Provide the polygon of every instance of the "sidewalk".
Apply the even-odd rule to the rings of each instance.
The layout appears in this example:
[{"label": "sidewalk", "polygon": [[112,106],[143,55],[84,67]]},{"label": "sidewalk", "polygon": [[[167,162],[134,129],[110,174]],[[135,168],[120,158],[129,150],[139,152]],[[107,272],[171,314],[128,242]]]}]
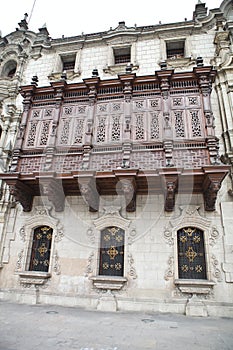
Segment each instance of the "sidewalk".
[{"label": "sidewalk", "polygon": [[194,318],[181,315],[152,313],[124,312],[113,313],[94,311],[89,311],[79,308],[74,308],[44,305],[28,305],[16,304],[0,301],[0,350],[97,350],[146,350],[150,349],[167,350],[233,350],[233,319],[223,318]]}]

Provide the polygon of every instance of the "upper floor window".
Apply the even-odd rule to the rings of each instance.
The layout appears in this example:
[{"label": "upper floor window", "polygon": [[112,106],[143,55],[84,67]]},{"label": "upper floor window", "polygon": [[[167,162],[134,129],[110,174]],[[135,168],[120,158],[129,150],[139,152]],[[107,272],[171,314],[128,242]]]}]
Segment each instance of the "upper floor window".
[{"label": "upper floor window", "polygon": [[4,77],[13,78],[16,72],[17,66],[17,65],[16,61],[12,60],[11,60],[7,62],[6,63],[3,68],[2,72],[2,76]]},{"label": "upper floor window", "polygon": [[63,68],[61,69],[64,71],[70,70],[74,70],[75,66],[75,55],[70,55],[72,56],[68,55],[70,56],[63,56],[61,57],[62,59]]},{"label": "upper floor window", "polygon": [[184,40],[181,40],[177,41],[169,41],[166,43],[166,47],[167,59],[174,59],[181,58],[185,57],[185,42]]},{"label": "upper floor window", "polygon": [[40,226],[34,229],[32,246],[31,251],[30,262],[29,267],[29,271],[35,271],[48,272],[50,261],[51,246],[52,240],[53,229],[51,227],[47,226]]},{"label": "upper floor window", "polygon": [[198,228],[192,227],[186,227],[178,230],[177,235],[178,259],[178,267],[179,279],[207,279],[206,266],[205,254],[204,241],[204,232]]},{"label": "upper floor window", "polygon": [[131,48],[129,47],[123,47],[121,48],[114,48],[113,50],[114,54],[114,58],[115,64],[128,63],[130,63],[131,59]]},{"label": "upper floor window", "polygon": [[124,272],[124,230],[118,227],[112,226],[113,227],[108,227],[101,231],[101,244],[100,249],[99,270],[99,275],[112,276],[123,276]]}]

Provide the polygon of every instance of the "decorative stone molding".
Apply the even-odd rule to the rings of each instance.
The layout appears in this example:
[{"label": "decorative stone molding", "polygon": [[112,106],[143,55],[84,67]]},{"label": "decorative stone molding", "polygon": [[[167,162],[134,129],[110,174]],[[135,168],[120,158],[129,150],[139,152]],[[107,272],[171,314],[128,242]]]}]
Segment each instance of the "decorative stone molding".
[{"label": "decorative stone molding", "polygon": [[[117,74],[121,74],[125,73],[126,65],[127,64],[117,64],[115,65],[107,65],[103,68],[103,72],[110,75],[115,76]],[[135,72],[139,69],[139,65],[136,64],[131,66],[133,72]]]},{"label": "decorative stone molding", "polygon": [[91,252],[88,258],[88,263],[86,267],[85,274],[86,278],[89,274],[93,273],[93,266],[94,256],[95,256],[94,252]]},{"label": "decorative stone molding", "polygon": [[21,249],[21,250],[18,255],[18,259],[16,265],[16,271],[18,271],[22,269],[22,262],[24,253],[24,249]]},{"label": "decorative stone molding", "polygon": [[213,253],[211,257],[211,258],[213,269],[213,277],[215,277],[219,283],[220,282],[222,281],[222,274],[219,268],[218,267],[219,263],[215,255]]},{"label": "decorative stone molding", "polygon": [[[166,241],[169,246],[173,246],[174,252],[174,258],[171,254],[168,261],[169,267],[165,273],[164,279],[167,280],[173,276],[175,280],[175,284],[178,288],[181,293],[194,294],[209,294],[211,291],[215,283],[211,279],[211,277],[216,277],[219,283],[221,273],[217,266],[218,264],[217,259],[212,257],[212,261],[208,261],[211,259],[207,259],[206,263],[212,265],[206,268],[208,272],[209,270],[209,275],[207,276],[208,280],[195,280],[188,279],[186,280],[178,278],[178,267],[177,244],[177,238],[176,240],[177,231],[183,227],[196,227],[200,229],[204,232],[204,239],[206,248],[207,250],[209,245],[213,246],[216,242],[216,240],[219,236],[219,232],[215,226],[211,227],[211,220],[202,217],[199,212],[200,206],[190,205],[188,206],[181,206],[180,209],[181,211],[179,217],[175,218],[170,222],[170,226],[166,226],[164,230],[164,237]],[[209,256],[209,251],[206,251],[206,255]]]},{"label": "decorative stone molding", "polygon": [[196,60],[195,60],[190,57],[183,57],[185,58],[168,59],[166,61],[168,69],[177,69],[186,68],[195,64],[196,62]]},{"label": "decorative stone molding", "polygon": [[135,240],[137,236],[136,226],[135,228],[134,226],[129,230],[128,239],[128,244],[131,245]]},{"label": "decorative stone molding", "polygon": [[175,284],[182,293],[187,294],[208,294],[212,291],[213,287],[215,284],[215,282],[206,280],[200,280],[192,279],[194,280],[189,279],[185,280],[186,279],[176,279],[174,282]]},{"label": "decorative stone molding", "polygon": [[90,278],[92,280],[95,287],[95,288],[99,289],[108,290],[118,290],[122,289],[122,288],[127,281],[127,278],[119,276],[94,276]]},{"label": "decorative stone molding", "polygon": [[166,242],[169,246],[173,246],[174,244],[174,239],[172,233],[173,232],[169,229],[170,228],[166,226],[164,229],[164,237],[166,241]]},{"label": "decorative stone molding", "polygon": [[165,273],[164,278],[167,281],[172,277],[174,276],[174,257],[171,255],[168,260],[168,264],[169,266]]},{"label": "decorative stone molding", "polygon": [[131,278],[136,279],[137,277],[136,270],[134,266],[133,267],[134,263],[134,260],[131,253],[128,253],[128,256],[129,270],[128,274]]},{"label": "decorative stone molding", "polygon": [[208,236],[212,235],[211,234],[211,220],[209,220],[201,216],[199,211],[200,207],[198,206],[193,205],[190,205],[186,206],[180,206],[180,215],[178,218],[174,219],[170,222],[171,227],[176,230],[185,226],[195,226],[207,231],[209,234]]},{"label": "decorative stone molding", "polygon": [[28,271],[23,271],[25,272],[20,272],[18,273],[20,277],[20,284],[25,285],[36,285],[34,286],[44,285],[51,276],[51,274],[46,272]]},{"label": "decorative stone molding", "polygon": [[[18,259],[16,265],[16,271],[19,275],[21,284],[44,284],[49,277],[51,277],[51,271],[53,271],[57,274],[60,274],[61,268],[59,263],[59,259],[57,250],[55,250],[55,243],[57,243],[61,240],[64,235],[62,226],[59,220],[51,216],[51,206],[36,206],[33,210],[31,217],[25,220],[24,226],[20,228],[20,232],[21,238],[24,243],[24,248],[20,251],[18,255]],[[51,253],[51,262],[49,268],[49,272],[27,271],[27,254],[28,254],[32,238],[33,229],[41,225],[47,225],[53,229],[53,241]],[[52,250],[54,250],[54,254],[53,255]]]},{"label": "decorative stone molding", "polygon": [[125,230],[128,229],[129,225],[130,225],[131,221],[122,217],[120,214],[120,207],[116,207],[113,206],[109,207],[103,207],[104,213],[100,218],[94,220],[94,226],[95,226],[97,230],[101,230],[109,226],[116,226],[121,228]]},{"label": "decorative stone molding", "polygon": [[93,229],[92,228],[88,228],[87,232],[86,233],[87,236],[92,244],[96,243],[95,242],[95,234]]},{"label": "decorative stone molding", "polygon": [[25,236],[26,236],[25,232],[25,228],[23,227],[21,227],[19,231],[20,236],[23,242],[25,242]]},{"label": "decorative stone molding", "polygon": [[54,271],[56,275],[60,275],[61,273],[61,267],[59,263],[59,259],[57,251],[56,250],[54,257],[53,271]]},{"label": "decorative stone molding", "polygon": [[217,228],[218,227],[213,226],[211,232],[210,231],[209,243],[210,241],[210,246],[214,246],[216,243],[216,241],[219,237],[219,232]]}]

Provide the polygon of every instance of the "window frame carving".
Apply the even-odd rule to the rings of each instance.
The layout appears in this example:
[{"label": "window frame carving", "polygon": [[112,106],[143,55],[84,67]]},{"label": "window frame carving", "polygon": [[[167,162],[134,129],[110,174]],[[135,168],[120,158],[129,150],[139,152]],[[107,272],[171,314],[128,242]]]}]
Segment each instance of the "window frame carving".
[{"label": "window frame carving", "polygon": [[[54,66],[54,71],[51,72],[48,77],[51,81],[60,79],[62,72],[65,70],[66,72],[67,80],[76,78],[74,77],[79,77],[81,73],[80,67],[81,57],[81,46],[76,50],[78,51],[75,51],[60,53],[56,56],[56,60]],[[64,62],[68,62],[69,60],[74,61],[74,65],[73,69],[68,69],[64,69]]]},{"label": "window frame carving", "polygon": [[[211,269],[211,259],[210,244],[210,240],[212,236],[212,232],[211,221],[202,217],[199,212],[200,207],[191,205],[186,207],[180,207],[181,211],[180,217],[170,222],[172,228],[168,236],[169,229],[167,227],[164,234],[165,238],[169,236],[170,240],[169,241],[173,247],[174,261],[174,272],[172,275],[174,282],[175,286],[179,289],[181,293],[196,294],[209,294],[213,288],[216,283],[212,280],[213,272]],[[206,275],[206,279],[183,279],[179,278],[178,255],[177,232],[181,229],[186,227],[194,227],[200,229],[203,233],[204,249],[205,253]]]},{"label": "window frame carving", "polygon": [[[189,36],[185,37],[184,35],[184,37],[164,38],[161,42],[161,49],[162,55],[161,60],[166,62],[169,69],[174,69],[183,67],[187,67],[191,65],[195,64],[195,60],[192,56],[191,54],[191,50],[189,40]],[[172,58],[168,58],[167,55],[167,44],[175,43],[178,42],[184,42],[184,56],[182,57]]]},{"label": "window frame carving", "polygon": [[[21,261],[19,265],[16,270],[16,274],[18,274],[20,279],[20,284],[27,285],[40,285],[45,284],[50,277],[52,277],[52,272],[55,267],[56,263],[56,243],[62,239],[63,235],[63,228],[58,220],[54,218],[50,215],[51,207],[38,206],[34,208],[34,215],[25,221],[24,225],[20,230],[21,238],[24,243],[24,247],[21,252]],[[47,272],[29,270],[34,231],[36,228],[42,226],[47,226],[53,229],[53,235],[51,244],[50,255],[49,267]]]},{"label": "window frame carving", "polygon": [[[108,52],[107,61],[106,65],[103,70],[104,72],[113,75],[123,73],[125,72],[125,67],[129,64],[131,64],[132,71],[134,71],[138,70],[139,66],[136,59],[136,44],[135,39],[130,39],[129,37],[126,41],[121,38],[117,38],[112,41],[111,39],[107,44],[108,46]],[[126,49],[126,48],[130,48],[130,60],[129,62],[119,63],[115,63],[115,56],[114,51]]]},{"label": "window frame carving", "polygon": [[[126,277],[128,269],[128,263],[127,259],[128,253],[127,249],[128,245],[127,238],[129,232],[129,228],[131,221],[122,217],[120,214],[120,207],[104,207],[104,214],[99,218],[94,221],[94,225],[99,235],[98,240],[98,249],[96,249],[96,255],[94,260],[96,261],[95,274],[88,278],[92,281],[95,288],[105,290],[119,290],[123,288],[128,279]],[[124,231],[125,240],[124,243],[124,267],[123,276],[117,276],[99,275],[100,255],[101,231],[109,227],[114,227],[112,226],[118,227]]]}]

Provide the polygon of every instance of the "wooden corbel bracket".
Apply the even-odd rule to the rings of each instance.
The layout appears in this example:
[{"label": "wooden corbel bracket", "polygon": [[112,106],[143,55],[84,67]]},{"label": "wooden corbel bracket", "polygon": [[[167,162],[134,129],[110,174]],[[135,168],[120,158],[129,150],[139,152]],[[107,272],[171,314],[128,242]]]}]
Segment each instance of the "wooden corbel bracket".
[{"label": "wooden corbel bracket", "polygon": [[61,212],[64,210],[65,200],[65,196],[64,191],[61,180],[56,179],[52,178],[45,179],[41,180],[40,184],[41,186],[42,194],[47,196],[49,201],[54,205],[56,213],[57,212]]},{"label": "wooden corbel bracket", "polygon": [[22,181],[18,180],[14,181],[8,182],[10,194],[14,196],[16,201],[17,201],[22,205],[24,213],[25,212],[30,212],[32,208],[33,198],[33,196],[31,188],[23,183]]},{"label": "wooden corbel bracket", "polygon": [[88,204],[90,213],[91,212],[97,212],[99,209],[99,195],[98,191],[94,177],[78,177],[78,181],[79,187],[80,192],[85,202]]}]

